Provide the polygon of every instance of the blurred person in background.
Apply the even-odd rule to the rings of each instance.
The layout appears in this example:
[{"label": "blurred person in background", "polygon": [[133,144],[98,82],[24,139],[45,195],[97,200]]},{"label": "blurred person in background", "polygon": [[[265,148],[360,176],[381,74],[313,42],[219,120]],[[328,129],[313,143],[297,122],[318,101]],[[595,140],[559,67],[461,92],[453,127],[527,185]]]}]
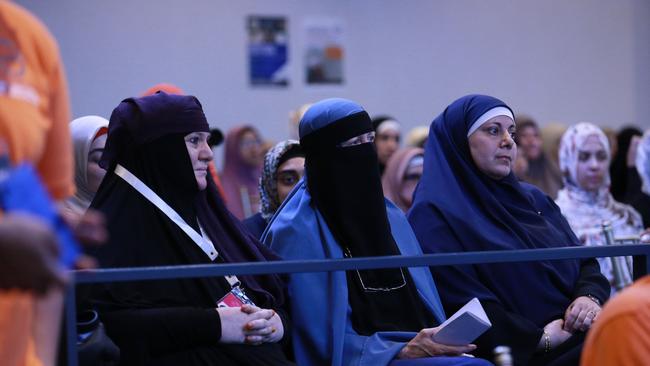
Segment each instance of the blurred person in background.
[{"label": "blurred person in background", "polygon": [[399,122],[390,116],[378,116],[372,119],[373,127],[375,131],[375,143],[379,163],[380,175],[383,175],[387,163],[391,156],[399,149],[401,137],[400,126]]},{"label": "blurred person in background", "polygon": [[562,187],[562,176],[560,171],[556,164],[547,157],[542,148],[543,143],[540,130],[537,124],[531,117],[523,115],[516,115],[516,140],[518,151],[517,159],[522,158],[526,160],[526,168],[517,177],[526,182],[536,186],[545,193],[555,200],[557,193]]},{"label": "blurred person in background", "polygon": [[411,206],[413,193],[422,175],[424,150],[420,148],[408,147],[398,151],[390,157],[382,178],[382,185],[384,196],[392,202],[405,213],[406,213]]},{"label": "blurred person in background", "polygon": [[406,142],[407,146],[411,147],[415,147],[424,148],[428,136],[429,130],[429,126],[417,126],[410,130],[407,135]]},{"label": "blurred person in background", "polygon": [[304,171],[305,155],[300,146],[299,142],[295,140],[286,140],[278,143],[266,154],[261,178],[259,184],[260,204],[260,212],[244,220],[243,223],[254,237],[260,238],[270,220],[293,188],[304,175]]},{"label": "blurred person in background", "polygon": [[559,167],[558,152],[561,139],[564,133],[567,129],[567,127],[564,123],[552,122],[544,125],[541,129],[542,147],[546,155],[551,161]]},{"label": "blurred person in background", "polygon": [[104,150],[108,129],[108,125],[109,121],[102,117],[96,116],[86,116],[74,120],[69,124],[73,142],[73,148],[75,160],[75,180],[76,190],[75,194],[64,202],[64,208],[77,215],[83,215],[88,208],[106,172],[98,164]]},{"label": "blurred person in background", "polygon": [[[556,202],[583,246],[598,246],[607,245],[606,235],[603,231],[603,222],[608,221],[611,225],[615,237],[639,236],[643,231],[643,225],[640,214],[630,206],[616,201],[609,191],[610,180],[609,165],[611,158],[608,139],[600,128],[590,123],[583,122],[570,127],[562,137],[559,153],[560,167],[563,174],[564,187],[559,193]],[[630,257],[615,257],[611,258],[599,258],[601,271],[612,285],[612,293],[616,292],[614,287],[620,282],[626,285],[632,282],[632,265]],[[616,278],[614,265],[620,267],[623,278]]]},{"label": "blurred person in background", "polygon": [[[45,26],[25,9],[9,1],[0,1],[0,95],[0,137],[6,145],[12,164],[29,163],[35,167],[40,179],[53,199],[60,202],[74,194],[72,146],[68,126],[70,119],[70,108],[66,78],[57,43]],[[0,355],[3,365],[50,365],[54,362],[62,303],[62,289],[49,286],[50,291],[39,296],[32,290],[0,290],[0,337],[12,343],[1,343]],[[47,246],[48,240],[26,230],[20,235],[25,235],[24,240],[34,246]],[[34,264],[15,263],[18,277],[25,271],[41,272],[43,268],[35,268],[39,262],[35,260]],[[4,225],[10,225],[9,216],[0,218]],[[22,229],[29,227],[29,223],[23,222]]]},{"label": "blurred person in background", "polygon": [[221,175],[227,207],[238,219],[242,220],[258,212],[260,203],[258,189],[259,180],[264,157],[262,147],[263,142],[259,133],[253,126],[244,125],[231,129],[227,134],[225,140],[224,167]]},{"label": "blurred person in background", "polygon": [[640,138],[643,133],[639,128],[632,126],[628,126],[621,129],[616,136],[617,151],[612,153],[612,160],[609,169],[611,180],[611,185],[610,190],[615,200],[629,204],[633,203],[633,198],[640,192],[641,184],[640,178],[635,168],[635,159],[636,147]]},{"label": "blurred person in background", "polygon": [[650,130],[647,130],[643,136],[637,144],[635,162],[635,167],[642,183],[642,187],[639,193],[632,198],[632,206],[641,214],[645,228],[650,227]]}]

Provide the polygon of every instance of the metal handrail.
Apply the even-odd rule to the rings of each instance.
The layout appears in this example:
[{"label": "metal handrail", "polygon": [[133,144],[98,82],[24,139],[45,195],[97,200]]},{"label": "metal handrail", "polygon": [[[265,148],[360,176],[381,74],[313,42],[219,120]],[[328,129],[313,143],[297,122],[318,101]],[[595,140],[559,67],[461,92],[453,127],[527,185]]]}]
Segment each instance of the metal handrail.
[{"label": "metal handrail", "polygon": [[66,291],[66,330],[68,365],[77,366],[76,342],[77,338],[76,323],[75,284],[175,279],[182,278],[217,277],[227,275],[253,275],[275,273],[327,272],[344,270],[451,265],[496,263],[575,259],[602,257],[634,256],[635,279],[650,272],[650,245],[642,244],[595,247],[570,247],[535,249],[449,253],[427,254],[415,256],[388,256],[384,257],[279,261],[212,264],[151,267],[120,268],[72,271]]}]

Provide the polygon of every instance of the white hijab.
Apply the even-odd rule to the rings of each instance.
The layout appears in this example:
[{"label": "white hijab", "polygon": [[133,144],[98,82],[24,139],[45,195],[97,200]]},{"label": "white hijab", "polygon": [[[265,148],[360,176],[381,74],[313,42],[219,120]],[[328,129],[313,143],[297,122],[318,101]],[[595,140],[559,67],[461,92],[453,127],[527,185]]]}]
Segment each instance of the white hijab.
[{"label": "white hijab", "polygon": [[72,138],[75,161],[75,179],[76,191],[75,195],[66,201],[66,207],[77,213],[82,213],[86,211],[90,204],[94,196],[95,192],[90,192],[88,188],[87,166],[89,150],[98,132],[103,128],[108,128],[109,121],[104,118],[97,116],[85,116],[74,120],[69,124]]}]

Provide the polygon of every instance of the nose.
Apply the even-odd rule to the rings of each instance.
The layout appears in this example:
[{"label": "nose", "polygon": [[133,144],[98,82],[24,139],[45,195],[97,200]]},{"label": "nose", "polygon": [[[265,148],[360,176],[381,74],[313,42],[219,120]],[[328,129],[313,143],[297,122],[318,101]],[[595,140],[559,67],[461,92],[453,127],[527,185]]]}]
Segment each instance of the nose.
[{"label": "nose", "polygon": [[515,143],[510,132],[509,131],[505,131],[501,142],[502,147],[511,148]]},{"label": "nose", "polygon": [[208,144],[207,141],[206,141],[201,144],[201,146],[199,152],[199,156],[198,156],[200,160],[208,161],[208,162],[213,160],[213,154],[212,150]]}]

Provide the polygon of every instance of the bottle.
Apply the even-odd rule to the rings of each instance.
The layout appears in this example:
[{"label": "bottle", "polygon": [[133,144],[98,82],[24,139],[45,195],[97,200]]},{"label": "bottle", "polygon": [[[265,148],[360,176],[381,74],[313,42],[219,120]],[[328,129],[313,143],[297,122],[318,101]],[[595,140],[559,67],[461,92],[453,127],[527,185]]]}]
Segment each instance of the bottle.
[{"label": "bottle", "polygon": [[494,357],[494,362],[496,366],[513,366],[514,364],[512,359],[510,347],[506,346],[498,346],[493,349]]}]

